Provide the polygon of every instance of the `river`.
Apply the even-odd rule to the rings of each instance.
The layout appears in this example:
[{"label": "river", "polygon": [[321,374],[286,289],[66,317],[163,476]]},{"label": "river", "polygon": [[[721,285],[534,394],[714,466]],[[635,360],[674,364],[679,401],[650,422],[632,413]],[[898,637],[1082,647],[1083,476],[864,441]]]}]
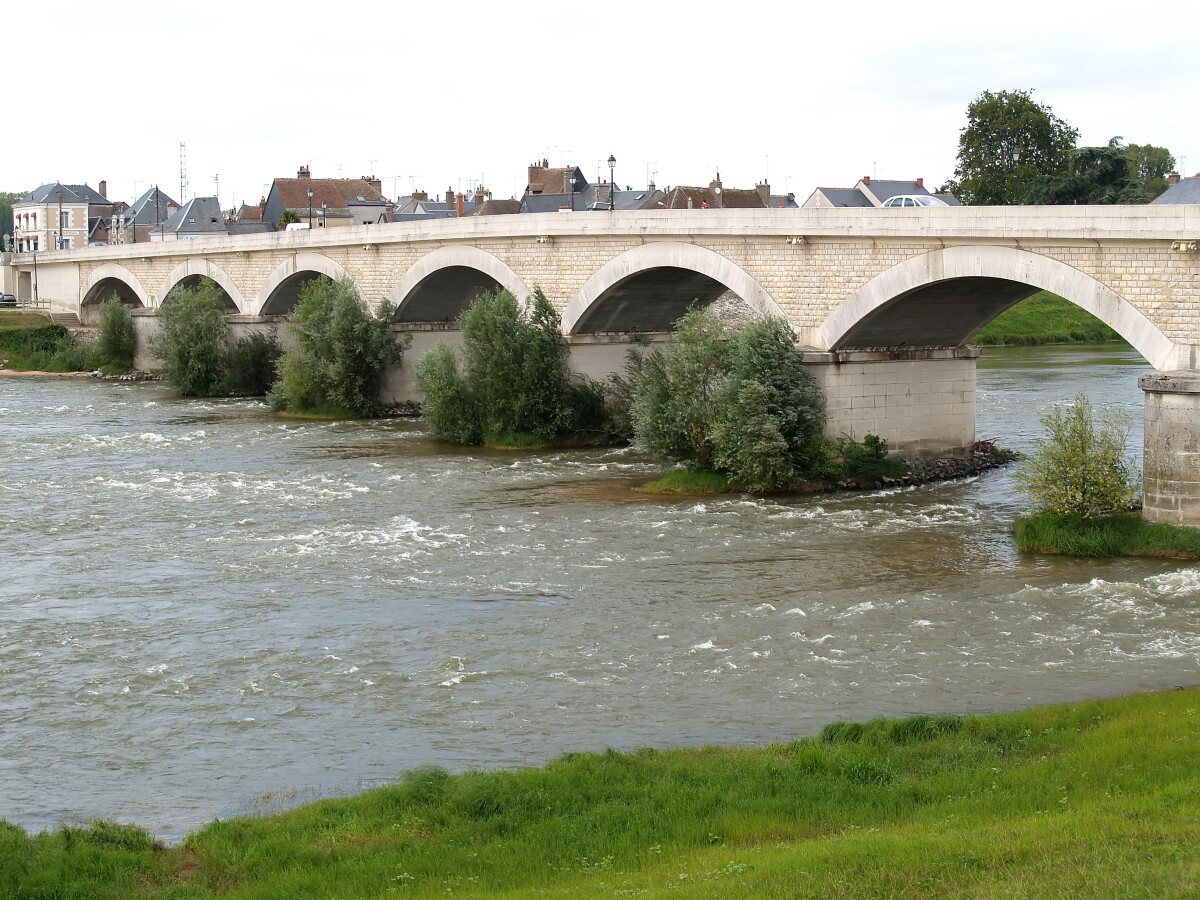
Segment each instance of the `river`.
[{"label": "river", "polygon": [[[258,402],[181,400],[163,386],[60,377],[0,380],[0,703],[0,816],[34,831],[104,817],[138,824],[171,841],[211,820],[356,790],[430,762],[454,770],[539,764],[564,751],[708,744],[745,745],[812,734],[833,718],[985,712],[1200,683],[1200,569],[1171,561],[1062,559],[1017,554],[1006,527],[1026,507],[1007,469],[963,481],[897,490],[775,498],[650,499],[629,490],[661,469],[635,451],[493,452],[435,446],[418,421],[305,422],[275,418]],[[1133,351],[1107,346],[987,350],[979,366],[978,435],[1026,451],[1049,404],[1086,390],[1096,404],[1129,410],[1132,447],[1140,449],[1142,401],[1136,377],[1149,368]]]}]

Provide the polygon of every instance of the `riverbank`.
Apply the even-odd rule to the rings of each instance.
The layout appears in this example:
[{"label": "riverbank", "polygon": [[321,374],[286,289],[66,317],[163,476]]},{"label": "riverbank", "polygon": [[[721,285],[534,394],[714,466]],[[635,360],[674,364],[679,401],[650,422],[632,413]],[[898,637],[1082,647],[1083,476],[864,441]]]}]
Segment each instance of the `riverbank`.
[{"label": "riverbank", "polygon": [[14,896],[221,897],[535,896],[764,897],[1183,896],[1200,884],[1200,768],[1200,691],[1194,688],[989,716],[941,716],[827,725],[819,736],[766,747],[569,754],[541,768],[450,776],[440,769],[416,769],[392,784],[351,798],[323,801],[280,815],[215,822],[169,850],[135,828],[102,823],[30,836],[14,826],[0,825],[0,891]]},{"label": "riverbank", "polygon": [[1063,298],[1046,291],[1041,291],[1012,307],[990,322],[971,339],[971,343],[980,346],[1025,346],[1049,344],[1124,342],[1118,333],[1080,307]]},{"label": "riverbank", "polygon": [[1018,518],[1014,523],[1013,532],[1021,552],[1089,557],[1114,557],[1127,556],[1187,560],[1200,560],[1200,529],[1163,523],[1148,523],[1139,512],[1117,513],[1085,519],[1077,515],[1063,515],[1042,511]]}]

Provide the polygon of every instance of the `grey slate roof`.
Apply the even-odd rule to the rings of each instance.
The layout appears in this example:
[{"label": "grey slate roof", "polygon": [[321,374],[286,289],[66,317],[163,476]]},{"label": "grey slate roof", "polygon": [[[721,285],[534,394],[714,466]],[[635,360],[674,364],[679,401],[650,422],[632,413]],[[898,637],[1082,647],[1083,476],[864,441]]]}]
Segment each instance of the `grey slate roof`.
[{"label": "grey slate roof", "polygon": [[1155,204],[1200,204],[1200,175],[1189,177],[1181,178],[1179,182],[1169,188],[1150,203]]},{"label": "grey slate roof", "polygon": [[863,190],[868,191],[881,203],[894,196],[903,195],[917,195],[926,196],[931,193],[922,185],[914,181],[893,181],[872,179],[870,184],[863,184]]},{"label": "grey slate roof", "polygon": [[102,196],[95,190],[86,185],[66,185],[57,182],[39,186],[18,202],[33,203],[58,203],[58,191],[62,189],[62,203],[85,203],[103,205],[112,205],[111,201]]},{"label": "grey slate roof", "polygon": [[[156,188],[150,188],[131,205],[126,215],[129,224],[136,225],[152,225],[164,223],[168,218],[168,206],[179,206],[165,192],[158,190],[156,199]],[[156,215],[155,209],[157,200],[158,210]]]},{"label": "grey slate roof", "polygon": [[224,222],[223,213],[216,197],[200,197],[192,200],[179,209],[163,227],[164,231],[184,235],[227,234],[228,230]]},{"label": "grey slate roof", "polygon": [[863,193],[854,188],[819,188],[814,192],[819,192],[827,198],[834,207],[872,207],[873,205]]}]

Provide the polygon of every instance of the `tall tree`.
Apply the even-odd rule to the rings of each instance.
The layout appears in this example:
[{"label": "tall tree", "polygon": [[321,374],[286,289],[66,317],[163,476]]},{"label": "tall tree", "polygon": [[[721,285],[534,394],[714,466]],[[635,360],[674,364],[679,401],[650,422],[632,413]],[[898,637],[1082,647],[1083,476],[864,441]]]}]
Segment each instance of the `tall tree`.
[{"label": "tall tree", "polygon": [[1119,137],[1113,137],[1107,146],[1078,148],[1071,153],[1071,165],[1067,171],[1052,177],[1034,191],[1026,195],[1027,200],[1038,203],[1061,204],[1105,204],[1145,202],[1143,186],[1132,176],[1128,157]]},{"label": "tall tree", "polygon": [[26,194],[24,193],[0,192],[0,236],[14,234],[12,205]]},{"label": "tall tree", "polygon": [[1002,205],[1022,202],[1029,196],[1042,191],[1049,180],[1069,170],[1078,131],[1053,113],[1050,108],[1035,101],[1030,90],[994,92],[985,91],[969,104],[967,110],[968,123],[960,135],[955,177],[948,186],[965,205]]},{"label": "tall tree", "polygon": [[1167,148],[1150,145],[1129,144],[1125,149],[1132,176],[1141,185],[1144,195],[1144,202],[1149,202],[1168,188],[1167,176],[1176,167],[1176,159]]}]

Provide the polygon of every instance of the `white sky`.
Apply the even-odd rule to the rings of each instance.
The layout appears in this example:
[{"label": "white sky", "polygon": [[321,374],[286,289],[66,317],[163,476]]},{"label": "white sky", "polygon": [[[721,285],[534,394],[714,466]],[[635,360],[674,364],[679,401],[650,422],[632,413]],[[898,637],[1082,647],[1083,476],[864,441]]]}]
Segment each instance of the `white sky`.
[{"label": "white sky", "polygon": [[[1111,136],[1169,147],[1189,175],[1200,169],[1200,52],[1195,49],[1200,15],[1192,4],[1147,8],[1128,3],[972,2],[712,3],[613,0],[593,5],[501,2],[274,2],[215,0],[188,2],[9,3],[0,19],[8,103],[0,140],[0,190],[27,190],[46,182],[108,184],[108,197],[130,201],[155,182],[176,200],[214,193],[217,173],[223,206],[257,201],[275,177],[290,177],[305,163],[316,177],[377,175],[387,196],[472,188],[481,177],[497,197],[520,196],[528,163],[546,155],[553,166],[575,163],[594,181],[599,162],[614,154],[619,184],[707,184],[718,169],[726,186],[748,188],[763,178],[803,199],[817,186],[851,186],[859,177],[922,178],[932,189],[951,176],[967,104],[983,90],[1027,89],[1080,132],[1080,144],[1105,144]],[[179,142],[186,142],[187,196],[179,197]]]}]

